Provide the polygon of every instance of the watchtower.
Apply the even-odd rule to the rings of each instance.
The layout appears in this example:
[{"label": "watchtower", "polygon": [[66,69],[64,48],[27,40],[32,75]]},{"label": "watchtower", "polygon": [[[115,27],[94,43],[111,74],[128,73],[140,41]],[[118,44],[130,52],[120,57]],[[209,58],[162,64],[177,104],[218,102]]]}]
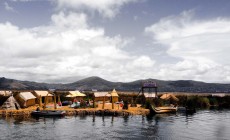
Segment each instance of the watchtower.
[{"label": "watchtower", "polygon": [[158,89],[156,82],[155,82],[151,80],[147,81],[143,81],[141,85],[141,90],[140,88],[139,94],[143,95],[142,96],[142,105],[144,104],[144,100],[148,99],[146,98],[154,99],[152,98],[157,98],[157,87]]}]

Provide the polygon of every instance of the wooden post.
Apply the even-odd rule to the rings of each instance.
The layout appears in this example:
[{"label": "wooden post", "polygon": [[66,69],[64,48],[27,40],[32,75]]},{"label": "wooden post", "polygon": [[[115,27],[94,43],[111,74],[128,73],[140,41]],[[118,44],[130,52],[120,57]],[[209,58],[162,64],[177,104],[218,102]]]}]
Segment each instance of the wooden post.
[{"label": "wooden post", "polygon": [[54,109],[57,109],[56,97],[55,93],[53,97],[54,97]]},{"label": "wooden post", "polygon": [[45,110],[46,109],[47,101],[47,96],[45,96],[45,97],[44,101],[45,99],[43,109]]},{"label": "wooden post", "polygon": [[58,95],[58,103],[61,103],[60,95]]},{"label": "wooden post", "polygon": [[95,108],[95,97],[93,97],[93,108]]},{"label": "wooden post", "polygon": [[114,100],[112,95],[112,109],[114,109]]},{"label": "wooden post", "polygon": [[39,106],[42,107],[42,98],[40,94],[39,99]]},{"label": "wooden post", "polygon": [[105,96],[103,96],[103,104],[102,109],[104,109],[105,105]]}]

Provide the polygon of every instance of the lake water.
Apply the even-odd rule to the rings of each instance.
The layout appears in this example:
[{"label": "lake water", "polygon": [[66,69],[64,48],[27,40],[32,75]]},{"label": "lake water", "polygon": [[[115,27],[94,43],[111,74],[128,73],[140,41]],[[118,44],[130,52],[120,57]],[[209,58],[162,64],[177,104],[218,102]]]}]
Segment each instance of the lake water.
[{"label": "lake water", "polygon": [[212,140],[225,140],[230,139],[230,110],[202,110],[192,115],[187,115],[178,113],[169,115],[165,114],[158,115],[146,117],[147,116],[131,116],[125,117],[121,116],[117,117],[108,116],[104,117],[100,116],[82,116],[58,118],[38,118],[40,119],[30,118],[26,119],[0,118],[0,139],[10,139],[14,140],[21,139],[25,140],[50,139],[61,140],[92,139],[139,139],[145,140],[146,139],[156,140],[160,139],[165,140],[177,140],[194,139],[205,140],[203,139]]}]

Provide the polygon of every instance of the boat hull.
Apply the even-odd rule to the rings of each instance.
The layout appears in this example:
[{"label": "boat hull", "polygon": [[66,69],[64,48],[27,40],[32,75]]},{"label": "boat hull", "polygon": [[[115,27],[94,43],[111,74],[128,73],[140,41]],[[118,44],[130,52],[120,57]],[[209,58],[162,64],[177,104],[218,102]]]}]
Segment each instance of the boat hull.
[{"label": "boat hull", "polygon": [[154,114],[167,113],[176,113],[177,111],[177,107],[155,107],[152,105],[150,105],[150,112]]},{"label": "boat hull", "polygon": [[61,117],[65,115],[65,112],[63,111],[48,111],[45,110],[41,111],[33,111],[31,114],[32,116],[37,117]]}]

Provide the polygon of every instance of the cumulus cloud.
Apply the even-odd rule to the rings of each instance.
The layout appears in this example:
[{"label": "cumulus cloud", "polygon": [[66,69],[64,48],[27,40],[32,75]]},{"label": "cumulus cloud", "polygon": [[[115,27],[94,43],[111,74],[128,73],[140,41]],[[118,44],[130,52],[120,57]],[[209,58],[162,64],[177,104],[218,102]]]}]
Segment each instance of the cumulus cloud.
[{"label": "cumulus cloud", "polygon": [[122,50],[122,49],[130,40],[123,38],[119,35],[112,37],[106,36],[103,28],[90,27],[88,24],[88,19],[86,14],[82,13],[75,13],[71,12],[67,13],[60,12],[60,13],[52,15],[50,25],[46,26],[40,26],[32,28],[20,28],[8,22],[4,23],[0,23],[0,45],[1,49],[0,62],[0,72],[3,76],[16,79],[37,81],[44,82],[71,82],[75,81],[79,78],[91,76],[100,76],[109,80],[119,81],[121,79],[125,81],[129,81],[133,80],[137,77],[141,78],[150,76],[144,72],[144,75],[140,74],[144,68],[151,69],[155,63],[147,56],[144,55],[140,57],[132,55]]},{"label": "cumulus cloud", "polygon": [[93,11],[97,11],[97,12],[105,17],[111,18],[115,16],[119,11],[120,7],[128,3],[136,1],[137,0],[57,0],[57,4],[59,9],[68,8],[77,9],[81,9],[81,10],[85,9]]},{"label": "cumulus cloud", "polygon": [[229,41],[230,33],[230,19],[224,18],[219,18],[207,20],[197,20],[193,18],[193,12],[190,11],[181,13],[182,14],[178,16],[172,16],[163,18],[158,22],[150,26],[145,28],[145,32],[151,36],[153,40],[153,42],[161,44],[168,47],[167,54],[174,58],[178,58],[180,61],[174,64],[167,64],[161,65],[161,69],[159,73],[159,77],[163,78],[167,77],[167,75],[171,77],[171,79],[190,79],[206,81],[211,82],[229,82],[229,62],[230,58],[228,54],[230,50],[230,39]]}]

